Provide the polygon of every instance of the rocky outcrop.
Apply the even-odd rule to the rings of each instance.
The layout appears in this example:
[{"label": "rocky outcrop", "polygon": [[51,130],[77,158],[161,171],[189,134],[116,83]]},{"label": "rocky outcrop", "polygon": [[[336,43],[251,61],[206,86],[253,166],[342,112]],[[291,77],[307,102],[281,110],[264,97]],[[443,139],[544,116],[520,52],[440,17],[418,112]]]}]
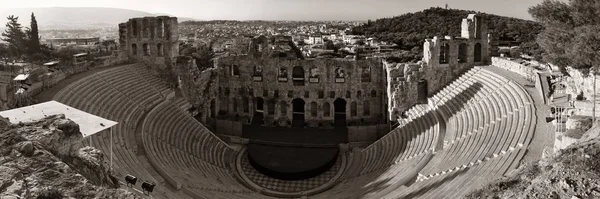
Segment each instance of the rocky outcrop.
[{"label": "rocky outcrop", "polygon": [[55,115],[36,122],[10,125],[0,131],[0,198],[36,198],[40,196],[57,196],[57,192],[65,198],[137,198],[133,193],[120,189],[115,189],[119,186],[118,182],[102,164],[104,156],[99,150],[91,147],[84,147],[81,142],[83,138],[76,123],[64,118],[64,115]]}]

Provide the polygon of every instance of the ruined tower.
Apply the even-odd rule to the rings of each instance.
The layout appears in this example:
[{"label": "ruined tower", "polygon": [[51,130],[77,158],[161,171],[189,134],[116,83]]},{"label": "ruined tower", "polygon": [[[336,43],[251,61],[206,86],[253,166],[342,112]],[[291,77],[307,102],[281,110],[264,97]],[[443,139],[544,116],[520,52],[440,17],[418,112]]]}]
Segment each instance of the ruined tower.
[{"label": "ruined tower", "polygon": [[162,16],[156,17],[131,18],[128,22],[119,24],[119,38],[121,49],[127,51],[127,55],[133,60],[150,64],[151,65],[168,65],[179,55],[178,32],[178,23],[176,17]]}]

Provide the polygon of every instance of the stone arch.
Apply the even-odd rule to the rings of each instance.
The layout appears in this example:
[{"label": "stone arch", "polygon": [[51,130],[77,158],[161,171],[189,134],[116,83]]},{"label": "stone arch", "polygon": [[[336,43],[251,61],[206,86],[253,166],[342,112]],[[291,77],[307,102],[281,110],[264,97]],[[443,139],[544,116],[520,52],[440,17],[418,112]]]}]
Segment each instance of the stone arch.
[{"label": "stone arch", "polygon": [[345,126],[346,124],[346,107],[347,103],[346,100],[339,98],[338,98],[333,102],[334,106],[334,118],[335,126]]},{"label": "stone arch", "polygon": [[458,54],[458,62],[461,63],[466,63],[468,59],[468,48],[467,44],[463,43],[461,43],[460,45],[459,43]]},{"label": "stone arch", "polygon": [[136,45],[135,43],[131,45],[131,54],[133,55],[137,55],[137,51],[138,51],[137,47],[137,43]]},{"label": "stone arch", "polygon": [[149,33],[149,22],[147,18],[144,18],[142,24],[142,29],[143,37],[146,38],[148,37]]},{"label": "stone arch", "polygon": [[357,115],[357,104],[354,100],[351,104],[350,108],[350,112],[352,117],[356,117]]},{"label": "stone arch", "polygon": [[261,97],[256,97],[255,100],[255,111],[258,112],[263,112],[264,110],[264,99]]},{"label": "stone arch", "polygon": [[327,102],[326,101],[323,105],[323,116],[326,117],[330,117],[331,115],[331,107],[329,103]]},{"label": "stone arch", "polygon": [[449,60],[449,54],[450,48],[448,43],[445,43],[440,46],[439,63],[442,64],[447,64]]},{"label": "stone arch", "polygon": [[371,114],[370,101],[366,100],[363,103],[363,115],[365,116],[369,116]]},{"label": "stone arch", "polygon": [[312,102],[311,101],[310,106],[311,117],[317,117],[318,113],[318,109],[317,105],[318,106],[316,102]]},{"label": "stone arch", "polygon": [[139,31],[138,27],[137,20],[132,20],[131,27],[132,25],[132,36],[135,37],[139,36]]},{"label": "stone arch", "polygon": [[482,60],[482,45],[480,43],[476,43],[474,47],[474,62],[481,62]]},{"label": "stone arch", "polygon": [[160,56],[164,56],[164,51],[162,43],[158,43],[156,47],[157,51],[157,56],[162,57]]},{"label": "stone arch", "polygon": [[147,56],[151,55],[150,54],[150,46],[146,43],[144,43],[143,46],[144,55]]},{"label": "stone arch", "polygon": [[294,85],[304,85],[304,81],[305,73],[304,69],[300,66],[294,66],[292,70],[292,79],[294,83]]},{"label": "stone arch", "polygon": [[158,25],[156,26],[157,32],[157,37],[163,37],[164,35],[164,22],[162,18],[157,18],[156,24]]},{"label": "stone arch", "polygon": [[299,98],[294,98],[296,99],[292,100],[293,112],[292,126],[304,127],[305,115],[305,102],[303,99]]}]

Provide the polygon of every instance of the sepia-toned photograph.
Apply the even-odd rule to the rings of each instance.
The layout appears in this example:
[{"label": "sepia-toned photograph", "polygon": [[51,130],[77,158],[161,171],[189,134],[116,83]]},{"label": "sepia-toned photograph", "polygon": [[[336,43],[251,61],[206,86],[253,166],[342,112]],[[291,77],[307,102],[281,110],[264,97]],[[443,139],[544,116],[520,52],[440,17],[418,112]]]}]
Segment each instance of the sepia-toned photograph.
[{"label": "sepia-toned photograph", "polygon": [[600,0],[456,0],[452,1],[364,0],[111,0],[97,1],[53,0],[7,0],[0,3],[0,199],[404,199],[600,199],[600,121],[599,97],[600,57]]}]

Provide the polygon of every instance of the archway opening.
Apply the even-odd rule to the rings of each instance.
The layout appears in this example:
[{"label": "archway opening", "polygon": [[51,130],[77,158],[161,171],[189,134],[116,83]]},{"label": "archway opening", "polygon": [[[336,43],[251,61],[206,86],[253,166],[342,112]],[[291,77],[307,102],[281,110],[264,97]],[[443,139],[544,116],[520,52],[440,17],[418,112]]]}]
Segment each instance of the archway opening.
[{"label": "archway opening", "polygon": [[339,98],[337,98],[334,102],[334,123],[336,127],[345,127],[346,125],[346,104],[347,104],[346,100]]},{"label": "archway opening", "polygon": [[423,79],[421,79],[418,83],[418,96],[417,98],[419,103],[423,104],[427,104],[428,89],[428,85],[427,80]]},{"label": "archway opening", "polygon": [[305,115],[305,102],[303,99],[297,98],[292,101],[293,111],[293,117],[292,126],[303,127],[304,127]]},{"label": "archway opening", "polygon": [[480,43],[476,43],[478,44],[475,44],[474,49],[474,62],[481,62],[482,60],[482,47]]},{"label": "archway opening", "polygon": [[255,98],[256,113],[257,112],[263,112],[264,110],[264,99],[262,97],[259,97]]},{"label": "archway opening", "polygon": [[463,43],[462,42],[459,46],[458,55],[458,62],[461,63],[466,63],[468,58],[468,49],[467,44]]}]

